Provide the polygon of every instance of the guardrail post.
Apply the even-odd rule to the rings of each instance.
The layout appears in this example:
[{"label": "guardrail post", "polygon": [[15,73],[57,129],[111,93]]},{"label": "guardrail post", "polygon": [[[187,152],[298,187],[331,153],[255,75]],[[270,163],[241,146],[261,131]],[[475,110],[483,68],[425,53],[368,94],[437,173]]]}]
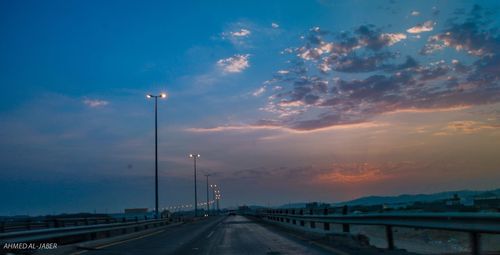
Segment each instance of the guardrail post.
[{"label": "guardrail post", "polygon": [[[348,224],[342,224],[342,226],[343,232],[347,233],[350,232],[350,225]],[[348,213],[348,206],[346,205],[344,205],[342,209],[342,215],[347,215]]]},{"label": "guardrail post", "polygon": [[324,224],[324,229],[325,231],[329,231],[330,229],[330,223],[326,222]]},{"label": "guardrail post", "polygon": [[479,255],[480,253],[480,233],[476,232],[471,232],[470,235],[470,242],[471,254],[475,255]]},{"label": "guardrail post", "polygon": [[393,250],[394,248],[394,240],[393,235],[392,226],[388,225],[385,226],[386,231],[386,235],[387,243],[388,247],[386,247],[390,250]]},{"label": "guardrail post", "polygon": [[31,221],[32,220],[28,219],[26,221],[26,229],[31,230]]}]

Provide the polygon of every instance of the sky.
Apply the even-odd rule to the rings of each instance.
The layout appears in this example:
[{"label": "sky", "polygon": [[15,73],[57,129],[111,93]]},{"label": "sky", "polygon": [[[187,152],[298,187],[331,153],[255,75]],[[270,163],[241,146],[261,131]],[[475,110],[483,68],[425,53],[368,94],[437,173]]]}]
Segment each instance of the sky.
[{"label": "sky", "polygon": [[146,99],[145,94],[168,93],[168,98],[158,100],[159,170],[160,207],[193,204],[193,163],[187,154],[198,153],[198,197],[203,201],[206,195],[204,174],[211,174],[208,181],[221,187],[222,207],[254,204],[274,206],[294,202],[314,201],[339,202],[363,196],[426,193],[464,189],[486,190],[500,187],[500,1],[336,1],[330,0],[302,1],[15,1],[0,1],[0,140],[0,215],[68,213],[77,212],[120,212],[125,208],[154,207],[154,101]]}]

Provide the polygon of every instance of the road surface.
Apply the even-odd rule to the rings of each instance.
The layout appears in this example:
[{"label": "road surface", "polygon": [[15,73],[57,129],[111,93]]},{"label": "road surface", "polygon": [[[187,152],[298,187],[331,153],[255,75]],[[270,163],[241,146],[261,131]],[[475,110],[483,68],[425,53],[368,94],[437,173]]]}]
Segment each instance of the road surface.
[{"label": "road surface", "polygon": [[235,254],[266,254],[270,255],[275,254],[331,254],[327,252],[300,240],[296,240],[272,231],[266,227],[262,226],[243,216],[230,216],[223,218],[214,218],[167,229],[159,233],[142,238],[118,243],[102,247],[97,250],[88,251],[80,254],[91,255],[140,255],[144,254],[153,255],[182,254],[205,255],[212,254],[216,255]]}]

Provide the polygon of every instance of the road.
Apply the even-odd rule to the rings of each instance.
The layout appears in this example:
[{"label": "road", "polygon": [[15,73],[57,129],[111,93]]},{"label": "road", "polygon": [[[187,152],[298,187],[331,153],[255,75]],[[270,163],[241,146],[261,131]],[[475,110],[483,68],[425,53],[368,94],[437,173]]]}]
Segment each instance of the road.
[{"label": "road", "polygon": [[165,230],[159,233],[142,238],[118,243],[105,246],[98,249],[82,253],[86,255],[128,255],[149,254],[147,255],[186,254],[200,255],[213,254],[221,255],[228,254],[315,254],[330,254],[303,241],[292,239],[292,238],[270,230],[266,227],[262,226],[243,216],[229,216],[225,218],[214,218],[184,225]]}]

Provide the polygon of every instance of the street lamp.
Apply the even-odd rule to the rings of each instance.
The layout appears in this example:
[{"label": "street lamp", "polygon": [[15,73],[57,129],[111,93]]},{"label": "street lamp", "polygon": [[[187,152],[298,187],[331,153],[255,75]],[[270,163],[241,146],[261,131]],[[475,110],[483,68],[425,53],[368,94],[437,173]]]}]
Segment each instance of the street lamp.
[{"label": "street lamp", "polygon": [[156,95],[149,94],[145,96],[149,99],[152,98],[156,99],[155,100],[155,216],[157,219],[159,215],[158,212],[158,153],[157,148],[158,150],[157,121],[157,99],[160,98],[166,98],[168,94],[164,93],[160,93],[162,94]]},{"label": "street lamp", "polygon": [[197,182],[196,169],[196,165],[197,159],[201,156],[198,154],[189,154],[189,158],[192,158],[194,163],[194,183],[195,201],[195,207],[194,212],[196,218],[197,216]]}]

